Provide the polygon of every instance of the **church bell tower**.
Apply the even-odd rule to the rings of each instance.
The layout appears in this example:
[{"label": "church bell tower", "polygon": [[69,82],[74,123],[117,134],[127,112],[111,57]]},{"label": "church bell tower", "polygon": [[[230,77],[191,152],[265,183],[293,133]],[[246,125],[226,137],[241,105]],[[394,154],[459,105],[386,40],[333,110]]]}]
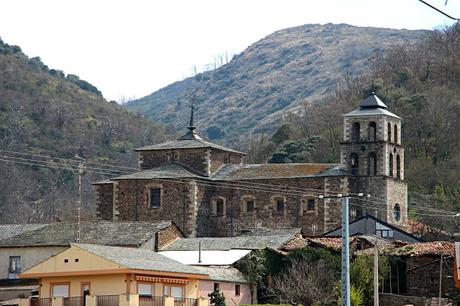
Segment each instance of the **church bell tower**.
[{"label": "church bell tower", "polygon": [[389,223],[397,225],[404,225],[407,220],[407,185],[404,180],[404,149],[401,143],[401,118],[387,110],[387,106],[373,93],[362,101],[356,110],[344,115],[343,138],[341,145],[341,163],[346,166],[350,174],[350,187],[353,192],[359,192],[368,193],[372,196],[367,203],[361,203],[361,210],[365,213],[371,214]]}]

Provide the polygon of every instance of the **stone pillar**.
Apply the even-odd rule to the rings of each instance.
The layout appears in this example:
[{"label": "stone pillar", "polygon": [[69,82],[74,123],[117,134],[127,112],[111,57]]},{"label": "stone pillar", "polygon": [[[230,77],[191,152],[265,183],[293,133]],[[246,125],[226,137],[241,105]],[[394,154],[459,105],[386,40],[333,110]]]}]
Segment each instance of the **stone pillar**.
[{"label": "stone pillar", "polygon": [[209,306],[209,299],[203,297],[199,297],[201,298],[198,298],[197,302],[197,306]]},{"label": "stone pillar", "polygon": [[86,298],[86,306],[97,306],[97,303],[96,296],[92,295],[87,295]]},{"label": "stone pillar", "polygon": [[163,301],[164,301],[163,306],[174,306],[174,297],[170,297],[166,296]]},{"label": "stone pillar", "polygon": [[30,302],[29,298],[21,298],[20,297],[18,306],[30,306]]},{"label": "stone pillar", "polygon": [[63,306],[64,304],[64,298],[62,297],[53,297],[52,300],[52,306]]},{"label": "stone pillar", "polygon": [[139,306],[139,295],[137,294],[123,294],[119,295],[119,306]]}]

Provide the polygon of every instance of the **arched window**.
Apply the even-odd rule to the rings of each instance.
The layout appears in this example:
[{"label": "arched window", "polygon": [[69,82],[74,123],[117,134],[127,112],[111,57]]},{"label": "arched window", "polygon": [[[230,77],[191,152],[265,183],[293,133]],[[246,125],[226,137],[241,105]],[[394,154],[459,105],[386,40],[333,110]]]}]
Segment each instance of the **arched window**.
[{"label": "arched window", "polygon": [[397,203],[396,203],[393,208],[393,217],[395,221],[400,221],[401,217],[401,209],[399,204]]},{"label": "arched window", "polygon": [[394,127],[394,143],[397,144],[398,142],[398,127],[396,124]]},{"label": "arched window", "polygon": [[391,123],[388,123],[387,130],[387,137],[389,142],[393,141],[392,140],[392,132]]},{"label": "arched window", "polygon": [[390,153],[389,158],[389,166],[388,164],[389,170],[389,176],[394,176],[394,172],[393,159],[393,155],[394,154]]},{"label": "arched window", "polygon": [[213,214],[216,216],[221,217],[225,215],[225,198],[221,197],[217,197],[219,198],[214,199],[213,204]]},{"label": "arched window", "polygon": [[356,122],[354,124],[353,122],[352,133],[352,141],[355,142],[359,142],[360,140],[360,123]]},{"label": "arched window", "polygon": [[368,137],[369,141],[376,141],[376,123],[374,122],[370,122],[369,125],[368,133]]},{"label": "arched window", "polygon": [[356,153],[352,153],[350,156],[350,166],[352,174],[352,175],[356,175],[358,174],[359,166],[359,158],[357,154]]},{"label": "arched window", "polygon": [[377,175],[377,157],[375,153],[373,152],[371,152],[368,157],[368,174],[369,176],[373,176]]},{"label": "arched window", "polygon": [[397,178],[401,179],[401,163],[400,156],[399,153],[396,157],[396,174]]}]

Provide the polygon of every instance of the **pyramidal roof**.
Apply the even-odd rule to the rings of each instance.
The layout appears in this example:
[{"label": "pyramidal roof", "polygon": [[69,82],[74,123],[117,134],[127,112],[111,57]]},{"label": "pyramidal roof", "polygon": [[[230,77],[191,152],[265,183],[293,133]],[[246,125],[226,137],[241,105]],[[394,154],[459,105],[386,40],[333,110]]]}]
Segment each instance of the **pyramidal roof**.
[{"label": "pyramidal roof", "polygon": [[368,116],[384,115],[396,118],[401,119],[400,117],[389,111],[386,109],[388,108],[376,94],[373,91],[370,96],[369,96],[360,103],[359,107],[351,112],[344,115],[345,117]]},{"label": "pyramidal roof", "polygon": [[148,146],[143,147],[135,149],[134,151],[145,151],[158,150],[181,149],[208,148],[213,148],[219,150],[235,153],[242,155],[246,155],[245,153],[235,150],[216,144],[207,141],[200,137],[195,130],[196,130],[196,126],[194,126],[194,107],[192,103],[190,121],[188,128],[187,126],[188,132],[181,137],[176,140]]}]

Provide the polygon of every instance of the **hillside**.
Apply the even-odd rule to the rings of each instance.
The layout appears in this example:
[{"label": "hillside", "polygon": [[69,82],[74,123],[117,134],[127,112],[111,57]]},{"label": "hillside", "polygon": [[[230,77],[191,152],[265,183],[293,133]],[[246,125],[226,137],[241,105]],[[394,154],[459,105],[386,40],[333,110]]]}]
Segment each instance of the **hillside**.
[{"label": "hillside", "polygon": [[336,82],[348,75],[358,74],[370,70],[369,60],[371,56],[380,54],[389,47],[400,44],[411,44],[424,35],[427,31],[415,31],[358,27],[342,24],[330,24],[322,25],[314,24],[281,30],[270,35],[253,44],[227,64],[215,70],[201,73],[196,76],[172,84],[143,98],[129,102],[125,107],[130,111],[142,113],[148,117],[166,124],[170,124],[177,128],[182,128],[187,116],[191,98],[195,96],[198,107],[197,114],[198,126],[206,137],[224,142],[230,142],[239,136],[251,133],[272,132],[279,124],[281,116],[287,112],[299,110],[305,102],[314,102],[334,90]]},{"label": "hillside", "polygon": [[[75,171],[48,168],[37,165],[38,162],[27,160],[32,158],[41,160],[50,165],[63,161],[56,158],[74,159],[76,154],[92,162],[115,165],[136,166],[136,156],[131,150],[135,147],[163,140],[164,130],[161,126],[131,114],[115,103],[104,100],[96,87],[74,75],[65,75],[62,71],[50,69],[37,58],[28,58],[18,46],[11,46],[0,40],[0,215],[0,222],[41,222],[53,220],[57,218],[72,219],[76,217],[73,208],[77,198],[77,183]],[[94,214],[91,182],[110,175],[108,170],[100,173],[88,172],[83,181],[83,192],[84,214],[87,218]],[[35,155],[53,156],[53,158],[41,158]]]}]

